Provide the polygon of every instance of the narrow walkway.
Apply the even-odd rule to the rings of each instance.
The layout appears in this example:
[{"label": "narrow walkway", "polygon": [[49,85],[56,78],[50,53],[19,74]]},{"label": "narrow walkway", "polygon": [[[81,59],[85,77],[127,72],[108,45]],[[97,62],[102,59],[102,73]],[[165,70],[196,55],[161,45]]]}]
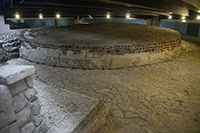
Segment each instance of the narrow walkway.
[{"label": "narrow walkway", "polygon": [[[155,64],[147,66],[137,67],[115,70],[87,70],[55,67],[33,63],[20,59],[14,59],[7,62],[10,64],[31,64],[36,66],[36,73],[34,76],[35,80],[44,82],[46,84],[63,90],[64,89],[100,99],[102,96],[104,101],[112,110],[118,122],[121,124],[122,128],[115,132],[120,133],[160,133],[164,132],[181,133],[191,133],[200,132],[200,57],[200,47],[194,44],[188,43],[187,46],[187,50],[179,57],[173,60],[167,62]],[[50,101],[44,100],[45,103]],[[37,91],[43,91],[42,89]]]}]

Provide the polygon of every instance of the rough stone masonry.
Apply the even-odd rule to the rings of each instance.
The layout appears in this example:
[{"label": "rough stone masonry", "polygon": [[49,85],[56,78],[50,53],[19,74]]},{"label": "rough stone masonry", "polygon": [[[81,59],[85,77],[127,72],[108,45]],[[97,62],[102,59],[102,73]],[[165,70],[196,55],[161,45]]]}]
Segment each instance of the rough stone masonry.
[{"label": "rough stone masonry", "polygon": [[35,30],[31,30],[25,31],[21,35],[23,41],[22,45],[20,49],[20,57],[32,61],[49,65],[67,67],[71,68],[94,69],[114,69],[145,65],[150,64],[161,62],[172,59],[180,55],[181,41],[181,35],[176,31],[164,28],[141,25],[137,24],[133,24],[121,23],[111,22],[113,23],[97,23],[85,25],[72,25],[73,28],[67,27],[52,28]]},{"label": "rough stone masonry", "polygon": [[41,106],[40,105],[38,101],[38,97],[36,96],[37,92],[33,86],[33,80],[31,76],[29,76],[35,73],[35,67],[33,66],[8,65],[4,66],[0,67],[0,133],[30,133],[34,132],[39,133],[43,132],[43,133],[47,132],[46,126],[45,125],[43,121],[43,117],[40,113]]}]

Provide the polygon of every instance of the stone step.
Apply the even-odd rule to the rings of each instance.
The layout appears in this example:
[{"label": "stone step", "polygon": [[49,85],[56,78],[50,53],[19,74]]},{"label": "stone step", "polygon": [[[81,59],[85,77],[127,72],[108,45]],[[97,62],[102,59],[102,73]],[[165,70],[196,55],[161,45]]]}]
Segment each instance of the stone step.
[{"label": "stone step", "polygon": [[112,112],[109,107],[105,107],[105,108],[93,122],[85,131],[85,133],[108,133],[113,131],[117,129],[119,125],[118,124],[116,121],[115,117],[114,117]]},{"label": "stone step", "polygon": [[35,87],[38,93],[39,100],[41,104],[41,113],[45,118],[45,122],[49,131],[49,133],[80,133],[87,132],[85,133],[94,132],[110,132],[114,129],[117,124],[117,123],[110,109],[104,105],[103,101],[101,100],[89,97],[83,95],[68,91],[65,89],[63,89],[47,85],[42,82],[36,81],[35,82]]}]

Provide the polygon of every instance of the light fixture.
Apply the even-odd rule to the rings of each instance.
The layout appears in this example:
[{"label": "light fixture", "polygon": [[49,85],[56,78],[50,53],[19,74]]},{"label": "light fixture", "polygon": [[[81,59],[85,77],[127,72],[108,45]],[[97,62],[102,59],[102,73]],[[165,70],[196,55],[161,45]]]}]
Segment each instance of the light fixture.
[{"label": "light fixture", "polygon": [[39,15],[40,20],[41,19],[43,19],[43,17],[41,13]]},{"label": "light fixture", "polygon": [[92,17],[93,16],[89,15],[89,18],[92,19]]},{"label": "light fixture", "polygon": [[127,14],[126,17],[128,20],[130,18],[130,14]]},{"label": "light fixture", "polygon": [[17,12],[15,16],[18,20],[20,17],[18,13]]},{"label": "light fixture", "polygon": [[182,16],[182,19],[185,20],[185,16]]},{"label": "light fixture", "polygon": [[60,14],[58,12],[56,15],[57,18],[60,18]]},{"label": "light fixture", "polygon": [[200,20],[200,15],[199,16],[198,14],[197,19]]},{"label": "light fixture", "polygon": [[110,17],[110,15],[108,13],[106,17],[109,19]]},{"label": "light fixture", "polygon": [[172,16],[171,15],[167,18],[172,19]]},{"label": "light fixture", "polygon": [[186,22],[186,20],[184,19],[180,22]]},{"label": "light fixture", "polygon": [[172,14],[172,12],[169,12],[169,14]]}]

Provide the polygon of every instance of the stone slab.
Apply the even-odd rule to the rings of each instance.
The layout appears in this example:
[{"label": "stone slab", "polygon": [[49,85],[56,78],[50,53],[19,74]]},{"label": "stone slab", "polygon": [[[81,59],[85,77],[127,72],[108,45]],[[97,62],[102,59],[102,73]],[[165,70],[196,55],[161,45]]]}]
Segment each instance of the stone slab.
[{"label": "stone slab", "polygon": [[49,132],[50,133],[56,133],[60,132],[65,133],[78,132],[76,133],[83,132],[91,125],[91,124],[105,108],[105,106],[102,100],[89,97],[83,95],[68,91],[64,89],[59,89],[45,84],[41,82],[35,81],[35,87],[38,92],[39,101],[41,104],[41,114],[44,116],[46,125],[47,125]]},{"label": "stone slab", "polygon": [[114,131],[119,126],[112,112],[109,107],[106,107],[96,119],[85,131],[87,133],[109,133]]},{"label": "stone slab", "polygon": [[3,128],[4,129],[0,130],[0,133],[19,133],[18,126],[17,122],[16,122],[12,124]]},{"label": "stone slab", "polygon": [[35,67],[33,66],[17,65],[6,65],[1,67],[0,68],[0,84],[9,85],[14,83],[20,80],[25,78],[26,77],[31,75],[35,73]]}]

